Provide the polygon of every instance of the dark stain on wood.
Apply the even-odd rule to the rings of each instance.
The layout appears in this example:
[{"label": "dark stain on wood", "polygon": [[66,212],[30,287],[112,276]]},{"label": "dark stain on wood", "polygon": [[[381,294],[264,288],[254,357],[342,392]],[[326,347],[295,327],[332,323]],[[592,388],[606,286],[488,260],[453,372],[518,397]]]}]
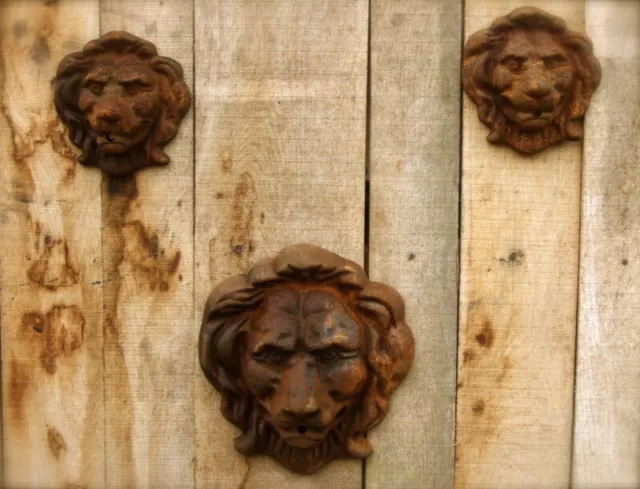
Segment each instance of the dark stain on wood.
[{"label": "dark stain on wood", "polygon": [[14,419],[20,421],[25,420],[24,405],[30,379],[27,366],[19,362],[13,357],[10,362],[9,381],[9,389],[8,402]]},{"label": "dark stain on wood", "polygon": [[217,192],[215,197],[219,200],[224,198],[224,193],[222,192]]},{"label": "dark stain on wood", "polygon": [[481,399],[474,403],[472,407],[472,411],[474,415],[480,415],[484,413],[485,407],[485,401]]},{"label": "dark stain on wood", "polygon": [[50,450],[57,460],[60,458],[61,452],[67,451],[67,445],[63,437],[57,429],[53,427],[48,427],[47,434],[47,438]]},{"label": "dark stain on wood", "polygon": [[463,352],[463,365],[465,365],[476,357],[476,355],[474,351],[470,349],[465,349]]},{"label": "dark stain on wood", "polygon": [[233,159],[231,151],[228,149],[223,149],[220,154],[221,165],[223,172],[228,174],[232,171],[233,165]]},{"label": "dark stain on wood", "polygon": [[31,47],[30,52],[30,56],[33,61],[37,64],[42,65],[48,62],[51,57],[51,51],[48,43],[46,38],[42,36],[37,36],[35,41]]},{"label": "dark stain on wood", "polygon": [[621,264],[624,266],[628,265],[628,260],[625,258],[626,259],[622,259]]},{"label": "dark stain on wood", "polygon": [[478,344],[482,347],[487,348],[491,348],[493,344],[494,340],[494,334],[490,320],[484,320],[481,331],[475,335],[475,339]]},{"label": "dark stain on wood", "polygon": [[521,266],[524,262],[525,257],[525,253],[521,250],[514,250],[509,253],[507,258],[502,257],[498,260],[500,264],[509,267],[516,267]]},{"label": "dark stain on wood", "polygon": [[158,234],[148,228],[141,221],[137,220],[126,224],[122,231],[126,241],[125,248],[125,258],[131,266],[138,285],[153,291],[158,290],[164,292],[169,291],[172,285],[181,260],[181,251],[174,251],[168,256],[164,248],[160,247]]},{"label": "dark stain on wood", "polygon": [[17,41],[18,40],[24,36],[26,34],[27,30],[27,26],[26,22],[22,21],[16,21],[13,26],[13,31],[14,37]]},{"label": "dark stain on wood", "polygon": [[412,252],[413,253],[409,253],[408,257],[408,261],[412,261],[415,260],[416,256],[416,254]]},{"label": "dark stain on wood", "polygon": [[23,331],[29,335],[36,333],[33,337],[41,346],[40,360],[43,367],[49,374],[54,374],[57,369],[57,362],[60,357],[68,357],[84,343],[85,319],[78,306],[55,305],[45,315],[34,311],[23,314],[21,324]]},{"label": "dark stain on wood", "polygon": [[238,266],[241,271],[248,267],[250,256],[254,253],[254,249],[252,242],[252,232],[254,208],[256,200],[256,192],[252,176],[247,172],[243,172],[240,177],[240,181],[237,184],[234,191],[232,212],[231,216],[233,233],[230,243],[230,249],[233,254],[239,258]]},{"label": "dark stain on wood", "polygon": [[49,290],[55,290],[59,287],[68,287],[77,284],[79,279],[79,274],[74,268],[71,263],[69,248],[66,240],[59,238],[53,239],[48,234],[41,238],[41,228],[37,227],[38,231],[35,235],[36,242],[35,247],[36,251],[43,250],[35,261],[29,268],[27,272],[27,276],[29,281]]}]

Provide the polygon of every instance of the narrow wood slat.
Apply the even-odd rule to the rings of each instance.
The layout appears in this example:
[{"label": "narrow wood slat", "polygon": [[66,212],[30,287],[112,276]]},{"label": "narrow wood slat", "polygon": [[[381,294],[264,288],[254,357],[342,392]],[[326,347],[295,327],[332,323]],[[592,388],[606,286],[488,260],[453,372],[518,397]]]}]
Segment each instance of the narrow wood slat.
[{"label": "narrow wood slat", "polygon": [[69,142],[53,107],[52,79],[62,57],[69,52],[81,49],[84,43],[98,34],[98,0],[68,0],[57,2],[3,1],[0,7],[0,85],[0,235],[2,239],[0,262],[0,296],[2,353],[4,488],[44,487],[104,487],[103,371],[102,366],[102,319],[100,199],[94,198],[100,187],[100,173],[76,164],[77,151]]},{"label": "narrow wood slat", "polygon": [[[569,483],[571,444],[579,237],[581,142],[567,142],[532,156],[524,156],[507,147],[490,145],[486,140],[488,130],[478,119],[476,108],[465,95],[464,100],[463,129],[461,273],[455,488],[566,488]],[[465,4],[465,37],[488,27],[494,19],[523,5],[517,0],[467,0]],[[543,1],[528,3],[565,18],[571,29],[584,31],[584,0]]]},{"label": "narrow wood slat", "polygon": [[414,333],[416,348],[414,367],[401,387],[392,397],[389,415],[369,435],[376,452],[367,460],[366,488],[383,489],[392,487],[436,489],[453,487],[457,322],[459,162],[460,102],[460,61],[462,18],[462,2],[445,0],[426,2],[419,0],[386,1],[374,0],[372,4],[371,38],[370,203],[370,250],[369,271],[371,278],[396,286],[406,301],[408,323]]},{"label": "narrow wood slat", "polygon": [[[193,125],[194,107],[182,122],[177,137],[165,148],[172,160],[167,167],[143,169],[133,179],[102,179],[105,276],[105,375],[106,393],[107,485],[114,488],[192,488],[194,484],[193,460],[194,456],[193,409],[194,361],[196,350],[191,326],[193,322],[193,200],[194,191]],[[193,59],[193,2],[177,0],[155,1],[101,0],[101,33],[123,29],[153,42],[161,55],[175,59],[182,65],[187,83],[192,87]]]},{"label": "narrow wood slat", "polygon": [[638,133],[640,112],[640,3],[632,1],[606,0],[586,0],[586,30],[592,39],[603,69],[603,79],[587,116],[584,156],[581,239],[581,262],[573,465],[572,482],[575,489],[599,489],[605,487],[640,488],[640,319],[640,175],[637,168],[640,157],[640,140]]},{"label": "narrow wood slat", "polygon": [[[196,317],[193,335],[198,335],[204,303],[213,286],[225,277],[244,272],[259,259],[276,253],[286,245],[301,242],[315,243],[361,263],[363,258],[365,117],[368,7],[366,0],[349,2],[284,0],[276,2],[196,0],[196,250]],[[202,488],[334,488],[359,489],[361,485],[361,462],[354,460],[334,461],[311,477],[295,475],[264,455],[244,458],[233,449],[233,438],[240,433],[220,413],[220,397],[197,367],[196,400],[196,486]]]}]

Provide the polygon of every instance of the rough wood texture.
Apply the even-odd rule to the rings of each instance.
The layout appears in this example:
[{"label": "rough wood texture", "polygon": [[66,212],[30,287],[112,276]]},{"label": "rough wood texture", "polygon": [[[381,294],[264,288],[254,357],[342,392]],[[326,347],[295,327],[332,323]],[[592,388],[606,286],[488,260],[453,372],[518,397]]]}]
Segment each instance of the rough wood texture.
[{"label": "rough wood texture", "polygon": [[[134,176],[117,180],[105,176],[103,180],[103,206],[105,281],[105,352],[107,483],[108,487],[169,488],[185,488],[194,486],[193,381],[196,352],[192,331],[193,317],[193,111],[183,120],[176,139],[165,148],[171,159],[169,166],[142,170]],[[101,0],[101,33],[122,28],[155,43],[160,54],[174,59],[182,65],[187,83],[192,87],[193,57],[193,14],[191,2],[172,0],[157,2],[118,0]]]},{"label": "rough wood texture", "polygon": [[640,488],[640,322],[637,317],[640,310],[640,176],[637,169],[640,158],[640,89],[640,2],[609,0],[588,0],[586,6],[586,30],[593,40],[603,67],[603,82],[593,102],[587,119],[584,157],[582,209],[580,291],[578,335],[573,473],[573,487],[577,489],[599,489],[605,487]]},{"label": "rough wood texture", "polygon": [[[581,142],[569,142],[533,156],[522,156],[508,148],[491,146],[486,140],[486,129],[482,126],[472,103],[464,96],[463,142],[461,272],[456,457],[456,488],[565,488],[569,484],[578,265]],[[467,0],[465,7],[465,35],[489,26],[494,18],[522,5],[516,0]],[[531,4],[565,18],[572,29],[584,31],[584,5],[582,0],[565,1],[536,1]]]},{"label": "rough wood texture", "polygon": [[[212,286],[230,275],[246,272],[251,264],[297,241],[317,244],[362,264],[363,259],[365,114],[368,8],[367,1],[283,0],[254,1],[196,0],[196,135],[196,192],[196,315],[201,314]],[[202,488],[361,488],[361,462],[336,460],[311,477],[295,475],[265,456],[244,458],[233,450],[233,438],[240,433],[220,413],[220,397],[197,367],[196,400],[196,486]],[[194,338],[199,330],[201,317],[197,317],[193,327]]]},{"label": "rough wood texture", "polygon": [[94,198],[100,186],[100,174],[86,170],[74,161],[78,154],[67,139],[53,107],[51,82],[60,59],[70,50],[76,50],[98,33],[98,1],[66,0],[45,5],[41,2],[5,1],[0,7],[1,85],[0,150],[0,230],[2,249],[0,260],[4,445],[4,488],[42,487],[104,487],[104,457],[101,292],[100,199]]},{"label": "rough wood texture", "polygon": [[414,367],[392,400],[388,418],[368,435],[376,451],[367,461],[367,488],[445,488],[453,485],[455,384],[456,371],[459,150],[461,2],[410,0],[395,1],[375,0],[372,4],[371,40],[370,227],[370,277],[396,286],[407,303],[407,321],[414,332],[416,351]]}]

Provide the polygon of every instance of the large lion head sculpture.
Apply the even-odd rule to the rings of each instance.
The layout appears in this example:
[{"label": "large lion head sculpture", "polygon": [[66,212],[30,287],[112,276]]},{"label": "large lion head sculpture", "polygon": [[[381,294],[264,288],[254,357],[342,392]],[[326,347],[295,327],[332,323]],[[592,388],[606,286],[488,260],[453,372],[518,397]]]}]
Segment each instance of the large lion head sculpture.
[{"label": "large lion head sculpture", "polygon": [[490,28],[475,33],[467,41],[463,55],[463,89],[477,106],[480,120],[491,129],[488,140],[493,143],[505,143],[524,153],[535,153],[565,139],[579,139],[582,134],[581,119],[588,107],[591,98],[601,79],[600,64],[593,54],[592,43],[585,35],[568,30],[564,20],[534,7],[524,7],[494,21]]},{"label": "large lion head sculpture", "polygon": [[273,456],[288,469],[301,473],[312,473],[334,458],[344,457],[366,458],[373,450],[364,435],[367,430],[381,421],[388,409],[390,395],[405,377],[413,361],[414,342],[411,331],[405,323],[403,300],[395,289],[383,284],[369,281],[361,267],[319,247],[301,244],[285,248],[275,257],[258,262],[246,275],[232,276],[215,287],[207,302],[199,338],[199,355],[202,369],[209,380],[222,395],[222,414],[243,431],[235,441],[235,448],[243,454],[263,453]]},{"label": "large lion head sculpture", "polygon": [[86,165],[100,167],[108,174],[116,176],[128,174],[148,165],[165,165],[171,160],[162,149],[176,135],[179,124],[190,108],[191,97],[188,87],[183,80],[183,70],[177,62],[169,58],[158,56],[156,48],[153,44],[126,32],[114,31],[86,44],[82,51],[68,55],[60,63],[55,80],[55,107],[63,122],[67,125],[70,139],[82,151],[80,162]]}]

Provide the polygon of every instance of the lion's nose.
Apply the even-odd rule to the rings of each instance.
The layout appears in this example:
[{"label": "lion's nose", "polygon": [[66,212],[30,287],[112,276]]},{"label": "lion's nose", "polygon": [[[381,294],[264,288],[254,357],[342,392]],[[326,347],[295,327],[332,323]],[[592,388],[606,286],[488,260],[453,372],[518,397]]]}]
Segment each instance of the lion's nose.
[{"label": "lion's nose", "polygon": [[119,113],[117,111],[108,109],[101,111],[98,115],[98,119],[103,122],[106,122],[111,123],[120,121],[121,117]]},{"label": "lion's nose", "polygon": [[304,396],[303,398],[296,396],[292,396],[284,410],[289,415],[301,419],[313,418],[319,414],[320,410],[315,396]]},{"label": "lion's nose", "polygon": [[527,96],[536,99],[541,99],[548,95],[551,90],[547,83],[535,83],[528,88],[526,92]]}]

